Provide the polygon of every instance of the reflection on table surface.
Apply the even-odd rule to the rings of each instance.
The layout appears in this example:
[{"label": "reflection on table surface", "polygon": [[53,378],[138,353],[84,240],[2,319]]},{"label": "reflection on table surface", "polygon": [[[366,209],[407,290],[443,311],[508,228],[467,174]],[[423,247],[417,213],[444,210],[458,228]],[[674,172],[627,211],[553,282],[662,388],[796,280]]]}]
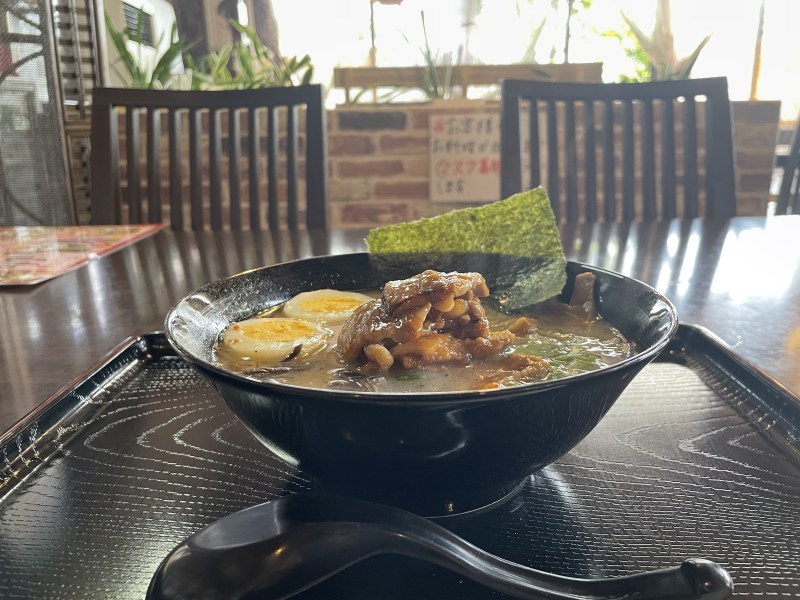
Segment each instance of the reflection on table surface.
[{"label": "reflection on table surface", "polygon": [[163,224],[136,225],[29,227],[0,227],[0,285],[33,285],[55,277],[137,241],[161,229]]},{"label": "reflection on table surface", "polygon": [[[0,288],[0,311],[3,329],[0,342],[0,431],[5,429],[99,360],[130,335],[162,329],[164,314],[185,294],[209,281],[253,268],[304,257],[363,251],[365,230],[347,230],[300,232],[174,232],[165,230],[87,265],[36,287]],[[665,294],[677,307],[681,320],[706,326],[747,359],[761,367],[796,394],[800,395],[800,296],[800,216],[742,217],[722,222],[704,220],[619,224],[587,224],[562,226],[562,238],[568,258],[610,269],[643,280]]]}]

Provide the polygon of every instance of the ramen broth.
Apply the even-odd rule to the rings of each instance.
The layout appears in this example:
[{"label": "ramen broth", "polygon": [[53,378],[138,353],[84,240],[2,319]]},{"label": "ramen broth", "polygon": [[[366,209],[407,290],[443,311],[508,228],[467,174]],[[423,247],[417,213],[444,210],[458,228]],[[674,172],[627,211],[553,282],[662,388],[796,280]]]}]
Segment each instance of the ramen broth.
[{"label": "ramen broth", "polygon": [[[387,393],[414,393],[474,390],[476,382],[497,372],[502,358],[510,354],[530,355],[546,360],[551,370],[539,380],[547,380],[580,374],[622,361],[631,355],[631,345],[618,330],[599,317],[588,321],[553,301],[533,308],[529,313],[503,314],[484,304],[491,331],[506,330],[520,315],[537,319],[539,327],[535,332],[525,335],[517,335],[512,343],[500,355],[481,360],[475,360],[464,366],[450,364],[433,365],[417,370],[392,369],[386,373],[360,368],[358,364],[346,363],[334,349],[343,323],[325,326],[328,331],[326,343],[310,351],[276,364],[238,355],[221,343],[215,346],[215,358],[220,366],[254,379],[308,388]],[[283,304],[261,313],[257,317],[284,317]],[[514,382],[513,378],[503,386],[531,383],[530,379]],[[381,291],[365,291],[368,296],[379,298]]]}]

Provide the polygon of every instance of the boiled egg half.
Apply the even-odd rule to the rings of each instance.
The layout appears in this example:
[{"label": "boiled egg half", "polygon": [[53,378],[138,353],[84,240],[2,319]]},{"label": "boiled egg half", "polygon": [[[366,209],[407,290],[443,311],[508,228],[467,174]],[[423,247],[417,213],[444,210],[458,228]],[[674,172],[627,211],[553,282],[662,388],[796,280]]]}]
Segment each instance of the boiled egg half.
[{"label": "boiled egg half", "polygon": [[222,334],[221,343],[228,350],[241,358],[262,363],[275,363],[280,362],[294,355],[307,355],[324,346],[331,332],[320,324],[302,319],[292,318],[269,317],[248,319],[230,325]]},{"label": "boiled egg half", "polygon": [[329,289],[321,289],[298,294],[286,302],[283,307],[283,314],[289,317],[312,320],[329,324],[334,324],[344,322],[356,308],[375,299],[362,293]]}]

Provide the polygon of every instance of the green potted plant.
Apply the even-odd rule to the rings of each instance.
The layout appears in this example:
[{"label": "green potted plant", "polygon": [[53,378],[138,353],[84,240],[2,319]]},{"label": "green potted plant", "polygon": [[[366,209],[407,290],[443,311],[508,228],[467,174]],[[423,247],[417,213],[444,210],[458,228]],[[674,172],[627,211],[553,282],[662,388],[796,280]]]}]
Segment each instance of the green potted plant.
[{"label": "green potted plant", "polygon": [[310,84],[315,70],[308,54],[301,57],[280,57],[265,45],[253,29],[231,19],[230,24],[241,34],[242,39],[224,47],[218,53],[213,51],[196,64],[190,57],[186,57],[193,74],[192,89],[248,89],[262,87],[277,87]]},{"label": "green potted plant", "polygon": [[658,0],[656,7],[656,21],[652,35],[645,34],[632,19],[623,13],[622,17],[646,58],[649,68],[644,72],[649,74],[649,79],[654,80],[685,79],[691,77],[691,72],[700,54],[710,39],[711,35],[705,36],[698,46],[688,55],[684,57],[678,57],[675,50],[670,4],[669,0]]}]

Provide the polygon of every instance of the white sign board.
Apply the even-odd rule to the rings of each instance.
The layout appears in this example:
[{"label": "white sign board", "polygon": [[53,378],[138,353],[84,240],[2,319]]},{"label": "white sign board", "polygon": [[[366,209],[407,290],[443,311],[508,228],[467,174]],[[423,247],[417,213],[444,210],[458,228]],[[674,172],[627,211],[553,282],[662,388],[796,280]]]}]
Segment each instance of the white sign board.
[{"label": "white sign board", "polygon": [[432,202],[465,202],[494,201],[500,199],[500,118],[498,112],[486,112],[462,114],[435,114],[430,116],[429,127],[430,152],[429,177],[430,184],[429,193]]}]

